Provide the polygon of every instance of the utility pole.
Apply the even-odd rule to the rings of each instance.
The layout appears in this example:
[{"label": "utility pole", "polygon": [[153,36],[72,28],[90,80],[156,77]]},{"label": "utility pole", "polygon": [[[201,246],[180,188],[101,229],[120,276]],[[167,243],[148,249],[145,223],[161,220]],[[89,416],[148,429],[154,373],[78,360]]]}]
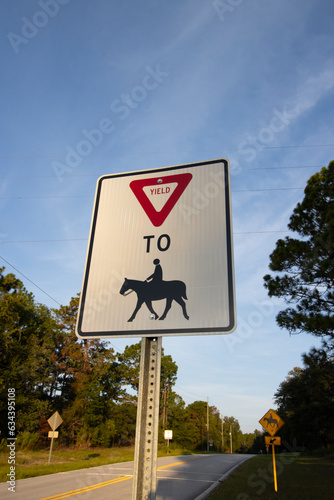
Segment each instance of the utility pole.
[{"label": "utility pole", "polygon": [[221,430],[222,438],[222,453],[224,453],[224,442],[223,427],[224,423],[223,422],[223,415],[221,421],[222,426]]},{"label": "utility pole", "polygon": [[232,453],[232,425],[230,425],[230,453]]},{"label": "utility pole", "polygon": [[207,452],[209,452],[209,398],[207,398]]}]

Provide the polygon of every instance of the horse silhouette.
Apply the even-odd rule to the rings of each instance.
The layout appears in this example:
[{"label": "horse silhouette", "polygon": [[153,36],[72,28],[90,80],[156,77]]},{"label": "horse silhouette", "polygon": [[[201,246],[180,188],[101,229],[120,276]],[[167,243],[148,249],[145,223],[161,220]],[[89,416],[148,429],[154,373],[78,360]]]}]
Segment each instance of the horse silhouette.
[{"label": "horse silhouette", "polygon": [[267,426],[271,425],[270,424],[274,427],[276,424],[278,427],[278,423],[277,419],[273,418],[271,412],[270,414],[270,418],[266,417],[262,420],[266,420],[267,422]]},{"label": "horse silhouette", "polygon": [[[187,300],[185,283],[177,280],[173,281],[162,281],[158,283],[144,281],[132,280],[126,278],[120,290],[120,294],[123,295],[130,290],[136,292],[137,296],[137,303],[132,315],[128,320],[128,322],[132,322],[144,302],[153,316],[154,314],[154,319],[164,320],[174,300],[181,306],[184,316],[188,321],[189,317],[186,310],[185,298]],[[160,318],[154,310],[152,306],[152,301],[163,300],[161,299],[166,299],[166,306],[164,312]]]}]

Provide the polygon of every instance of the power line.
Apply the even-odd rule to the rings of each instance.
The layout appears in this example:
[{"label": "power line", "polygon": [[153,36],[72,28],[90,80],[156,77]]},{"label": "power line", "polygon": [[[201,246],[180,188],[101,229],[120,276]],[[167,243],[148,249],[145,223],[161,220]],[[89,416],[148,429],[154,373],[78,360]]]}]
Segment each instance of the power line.
[{"label": "power line", "polygon": [[[197,397],[201,398],[203,397],[198,394],[196,394],[190,391],[184,389],[177,385],[174,386],[174,387],[179,390],[184,391],[182,392],[186,392],[192,395]],[[184,396],[184,397],[188,397],[190,399],[188,396]]]},{"label": "power line", "polygon": [[290,166],[270,167],[258,167],[244,168],[233,169],[233,172],[238,171],[243,171],[262,170],[277,170],[286,169],[305,168],[321,168],[324,166],[322,165],[319,165],[315,166]]},{"label": "power line", "polygon": [[16,196],[0,197],[0,199],[57,199],[76,198],[92,198],[95,196],[89,195],[70,195],[72,196],[66,195],[59,195],[55,196],[49,195],[51,196]]},{"label": "power line", "polygon": [[245,189],[241,189],[231,190],[231,192],[257,192],[274,191],[278,191],[297,190],[303,190],[306,188],[302,187],[288,187],[286,188],[273,188]]},{"label": "power line", "polygon": [[65,238],[63,239],[48,239],[28,240],[16,240],[0,241],[0,245],[2,243],[35,243],[54,242],[60,242],[79,241],[86,241],[89,239],[87,238],[76,238],[78,239],[72,238]]},{"label": "power line", "polygon": [[[53,196],[22,196],[0,197],[0,199],[38,199],[64,199],[69,198],[67,199],[76,198],[93,198],[93,195],[67,195]],[[283,188],[269,188],[247,189],[236,189],[230,191],[233,192],[257,192],[276,191],[299,190],[304,190],[304,187],[285,187]]]},{"label": "power line", "polygon": [[[27,240],[14,240],[0,241],[0,244],[25,243],[40,243],[57,242],[61,242],[84,241],[88,241],[88,238],[65,238],[63,239],[49,239]],[[278,233],[287,233],[292,231],[287,229],[288,230],[271,230],[265,231],[267,230],[261,231],[233,231],[234,236],[235,235],[248,234],[255,234]]]},{"label": "power line", "polygon": [[290,230],[267,230],[269,231],[263,230],[265,231],[243,231],[237,232],[239,231],[233,231],[233,235],[248,234],[257,234],[276,233],[284,233],[293,232]]},{"label": "power line", "polygon": [[[243,172],[259,170],[278,170],[291,169],[314,168],[322,168],[324,165],[317,165],[315,166],[296,166],[268,167],[264,167],[242,168],[232,169],[233,173],[238,172]],[[55,178],[54,173],[49,175],[34,175],[12,176],[0,176],[0,179],[14,179],[37,178]],[[89,177],[93,177],[97,178],[100,174],[69,174],[65,176],[66,178]]]},{"label": "power line", "polygon": [[[27,243],[38,243],[61,242],[84,241],[88,242],[88,238],[66,238],[62,239],[49,239],[27,240],[14,240],[0,241],[0,244]],[[285,233],[289,233],[294,231],[287,229],[285,230],[274,230],[252,231],[233,231],[233,235],[258,234],[266,234]]]},{"label": "power line", "polygon": [[[205,149],[201,150],[183,150],[161,151],[131,152],[111,153],[92,153],[85,158],[94,157],[126,156],[165,154],[188,153],[204,153],[213,152],[236,151],[240,152],[241,151],[257,150],[261,151],[264,150],[287,149],[317,148],[334,147],[334,144],[315,144],[311,145],[300,145],[278,146],[269,146],[251,147],[251,146],[243,148],[238,147],[234,148]],[[25,160],[30,159],[44,159],[65,158],[67,154],[57,154],[55,155],[34,155],[19,156],[21,155],[13,156],[0,156],[0,159],[21,159]]]},{"label": "power line", "polygon": [[31,283],[43,293],[50,298],[60,306],[62,305],[59,302],[46,292],[39,286],[35,283],[33,281],[20,271],[3,257],[1,255],[0,258],[10,266],[17,272],[21,275],[27,280]]}]

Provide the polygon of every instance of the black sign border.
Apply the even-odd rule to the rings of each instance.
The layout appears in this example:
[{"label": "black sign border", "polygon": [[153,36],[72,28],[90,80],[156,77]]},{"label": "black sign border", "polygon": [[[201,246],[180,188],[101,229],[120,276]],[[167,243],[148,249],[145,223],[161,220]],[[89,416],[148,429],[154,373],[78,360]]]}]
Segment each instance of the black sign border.
[{"label": "black sign border", "polygon": [[[99,178],[97,185],[96,192],[86,264],[82,290],[78,313],[76,333],[80,339],[109,338],[155,337],[161,336],[189,336],[193,334],[198,335],[223,334],[231,333],[235,330],[236,326],[235,295],[232,236],[232,224],[229,176],[229,164],[226,158],[206,161],[147,170],[105,175]],[[228,280],[228,301],[230,324],[224,327],[193,328],[193,327],[186,328],[145,330],[132,330],[128,332],[126,330],[112,331],[83,332],[81,327],[83,319],[92,253],[94,244],[94,240],[102,183],[106,179],[123,177],[166,172],[189,168],[194,168],[205,165],[217,164],[218,163],[223,163],[224,167],[226,226],[227,258]]]}]

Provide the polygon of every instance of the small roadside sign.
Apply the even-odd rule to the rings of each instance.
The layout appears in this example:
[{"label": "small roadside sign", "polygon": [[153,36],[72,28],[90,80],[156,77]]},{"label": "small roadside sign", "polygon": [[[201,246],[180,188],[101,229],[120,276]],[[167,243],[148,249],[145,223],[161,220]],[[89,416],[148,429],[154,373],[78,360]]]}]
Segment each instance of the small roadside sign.
[{"label": "small roadside sign", "polygon": [[63,420],[57,410],[48,420],[48,422],[52,430],[54,431],[62,424]]},{"label": "small roadside sign", "polygon": [[53,431],[49,431],[48,437],[51,438],[50,450],[49,455],[48,464],[50,464],[52,451],[53,444],[53,440],[58,437],[58,430],[56,433],[55,431],[63,422],[63,420],[57,410],[48,420],[48,422],[52,430]]},{"label": "small roadside sign", "polygon": [[284,422],[277,414],[274,410],[270,409],[259,421],[259,422],[271,436],[274,436],[278,431],[284,424]]},{"label": "small roadside sign", "polygon": [[167,445],[169,448],[169,441],[173,439],[173,431],[171,430],[165,430],[164,433],[165,440],[167,440]]},{"label": "small roadside sign", "polygon": [[284,425],[284,421],[280,418],[274,410],[270,409],[259,421],[259,422],[271,436],[265,436],[265,444],[268,452],[270,444],[272,447],[273,464],[273,468],[274,486],[275,492],[277,492],[277,478],[276,467],[275,450],[275,446],[281,445],[281,437],[275,436],[276,432]]},{"label": "small roadside sign", "polygon": [[266,447],[269,447],[269,445],[281,446],[281,437],[279,436],[275,436],[273,437],[269,436],[265,436],[265,443]]},{"label": "small roadside sign", "polygon": [[48,434],[48,438],[52,439],[53,438],[55,439],[59,437],[59,432],[57,431],[49,431]]},{"label": "small roadside sign", "polygon": [[165,433],[165,439],[173,439],[173,431],[171,430],[165,430],[164,435]]}]

